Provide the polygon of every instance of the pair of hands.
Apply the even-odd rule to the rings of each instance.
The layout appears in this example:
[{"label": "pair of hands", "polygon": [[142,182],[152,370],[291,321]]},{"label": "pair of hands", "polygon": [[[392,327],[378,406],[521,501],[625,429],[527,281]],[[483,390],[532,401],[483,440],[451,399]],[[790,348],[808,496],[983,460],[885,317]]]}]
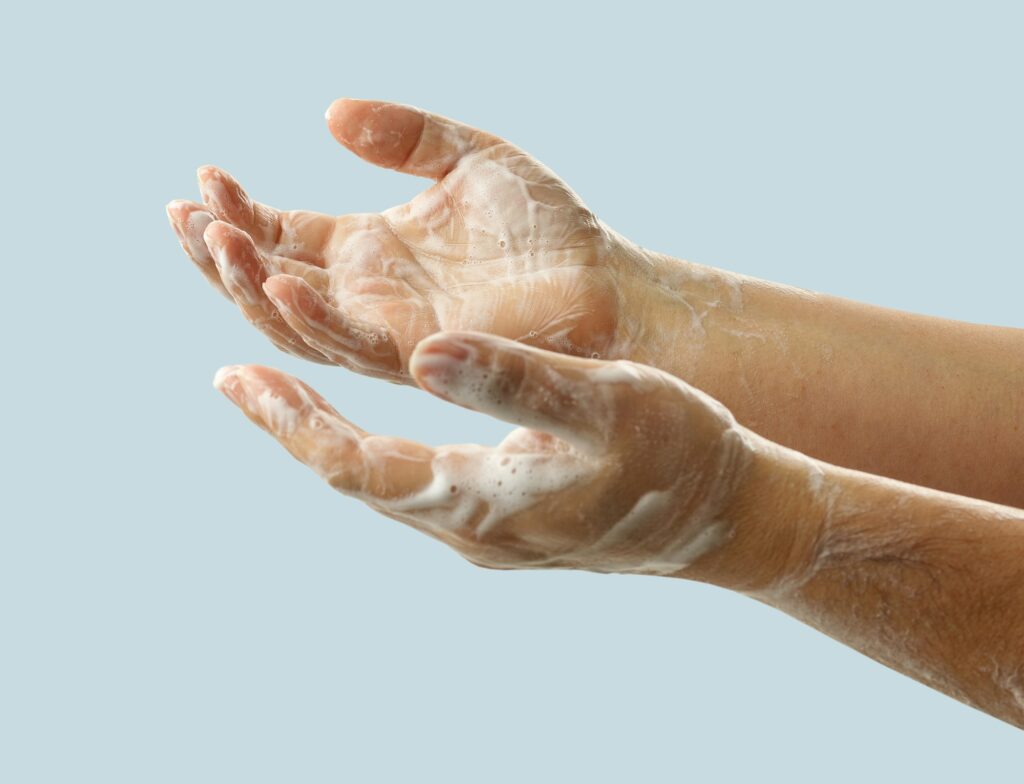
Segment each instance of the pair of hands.
[{"label": "pair of hands", "polygon": [[413,383],[442,398],[521,426],[493,449],[467,444],[433,448],[400,438],[370,435],[349,422],[305,383],[263,366],[229,366],[218,372],[215,384],[253,420],[337,489],[448,544],[473,563],[494,568],[562,567],[611,572],[678,574],[734,534],[727,510],[736,504],[754,453],[751,437],[718,402],[667,373],[629,360],[639,354],[637,325],[645,312],[643,251],[598,221],[573,191],[543,165],[506,140],[406,105],[341,99],[327,111],[328,127],[339,142],[368,162],[436,181],[408,203],[374,214],[331,216],[305,211],[280,211],[251,200],[235,180],[214,166],[198,171],[203,202],[173,201],[167,215],[188,255],[208,280],[278,347],[299,357],[399,383]]}]

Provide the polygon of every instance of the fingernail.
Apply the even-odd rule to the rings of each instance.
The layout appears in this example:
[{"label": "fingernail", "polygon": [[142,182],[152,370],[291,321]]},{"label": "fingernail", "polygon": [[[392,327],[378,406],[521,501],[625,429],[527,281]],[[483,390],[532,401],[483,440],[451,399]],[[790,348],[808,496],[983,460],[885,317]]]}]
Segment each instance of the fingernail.
[{"label": "fingernail", "polygon": [[281,296],[278,292],[274,291],[271,284],[272,278],[269,278],[262,283],[262,289],[274,305],[280,309],[292,311],[291,304],[286,296]]},{"label": "fingernail", "polygon": [[182,245],[186,243],[186,239],[182,225],[181,208],[181,202],[175,200],[166,205],[165,210],[171,226]]},{"label": "fingernail", "polygon": [[200,230],[197,225],[197,231],[201,236],[203,244],[205,244],[219,267],[224,253],[224,247],[220,233],[216,228],[210,230],[215,222],[212,218]]},{"label": "fingernail", "polygon": [[328,107],[325,112],[325,118],[330,122],[344,101],[349,100],[347,97],[341,97],[334,100]]},{"label": "fingernail", "polygon": [[207,226],[213,222],[213,217],[208,213],[200,211],[194,211],[187,217],[184,234],[187,246],[193,257],[200,260],[210,257],[210,251],[204,239],[204,233]]},{"label": "fingernail", "polygon": [[213,386],[227,397],[238,406],[244,406],[246,397],[244,388],[237,374],[242,366],[236,365],[230,365],[221,368],[217,371],[214,377]]},{"label": "fingernail", "polygon": [[472,354],[468,347],[450,339],[428,340],[419,343],[410,360],[410,371],[419,384],[436,394],[445,396],[446,391],[463,373]]},{"label": "fingernail", "polygon": [[202,167],[199,171],[199,184],[201,194],[205,203],[216,208],[224,204],[226,195],[225,186],[221,179],[217,170],[213,167]]},{"label": "fingernail", "polygon": [[425,344],[419,353],[434,355],[443,355],[460,362],[464,361],[469,358],[470,354],[469,349],[463,344],[449,338],[441,338],[443,339],[430,340]]}]

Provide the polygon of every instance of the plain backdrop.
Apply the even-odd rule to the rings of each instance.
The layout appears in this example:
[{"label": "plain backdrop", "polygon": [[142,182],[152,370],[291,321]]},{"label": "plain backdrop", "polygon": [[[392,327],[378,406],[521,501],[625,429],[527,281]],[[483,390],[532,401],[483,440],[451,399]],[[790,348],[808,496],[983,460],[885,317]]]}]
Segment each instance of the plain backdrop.
[{"label": "plain backdrop", "polygon": [[235,174],[257,201],[336,213],[380,210],[410,198],[428,182],[367,165],[333,142],[323,112],[340,95],[411,103],[495,132],[525,148],[559,173],[608,224],[645,247],[747,274],[911,311],[1024,328],[1023,16],[1014,3],[633,3],[615,5],[538,3],[20,4],[5,9],[3,27],[3,464],[0,521],[0,780],[7,782],[292,782],[931,781],[1019,781],[1024,734],[891,671],[768,607],[711,587],[661,578],[562,572],[501,573],[477,569],[443,546],[335,493],[213,390],[211,378],[221,364],[258,362],[300,375],[364,428],[433,442],[497,442],[510,428],[418,392],[293,359],[278,352],[204,281],[179,248],[163,210],[172,198],[197,198],[195,168],[213,162]]}]

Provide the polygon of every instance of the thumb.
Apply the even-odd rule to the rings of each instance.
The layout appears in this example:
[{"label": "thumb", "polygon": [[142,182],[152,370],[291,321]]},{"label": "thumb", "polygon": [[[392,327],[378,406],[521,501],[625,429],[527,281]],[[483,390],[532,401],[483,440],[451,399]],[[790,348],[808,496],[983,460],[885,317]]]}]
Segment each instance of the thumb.
[{"label": "thumb", "polygon": [[600,383],[600,368],[607,363],[550,352],[489,334],[469,332],[442,332],[418,342],[410,360],[410,371],[419,385],[429,392],[462,406],[516,424],[548,432],[586,451],[591,451],[606,443],[616,417],[617,385]]},{"label": "thumb", "polygon": [[404,104],[346,98],[340,98],[332,103],[326,114],[328,126],[333,136],[343,145],[358,156],[375,165],[437,180],[442,179],[466,156],[500,143],[500,138],[450,119]]}]

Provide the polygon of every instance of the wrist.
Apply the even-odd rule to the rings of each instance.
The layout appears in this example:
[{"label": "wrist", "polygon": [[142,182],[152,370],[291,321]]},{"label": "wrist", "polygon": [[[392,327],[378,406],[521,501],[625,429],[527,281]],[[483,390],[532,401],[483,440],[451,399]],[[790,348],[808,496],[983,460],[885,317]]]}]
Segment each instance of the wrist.
[{"label": "wrist", "polygon": [[742,331],[743,288],[748,281],[737,274],[675,258],[645,249],[608,228],[612,246],[612,262],[619,290],[618,323],[609,358],[630,360],[658,368],[715,394],[721,386],[717,380],[737,334]]},{"label": "wrist", "polygon": [[744,470],[720,515],[729,525],[730,534],[723,544],[680,575],[741,592],[757,594],[802,579],[814,562],[819,549],[829,502],[825,478],[832,467],[768,440],[739,425],[749,454]]},{"label": "wrist", "polygon": [[844,384],[846,389],[859,389],[857,379],[864,374],[832,361],[839,352],[852,351],[855,357],[863,354],[864,341],[855,330],[833,323],[847,312],[842,300],[829,299],[827,308],[821,294],[698,264],[643,249],[624,238],[615,280],[622,282],[619,327],[615,358],[625,358],[658,368],[690,383],[725,405],[740,423],[775,441],[838,463],[836,451],[823,451],[818,447],[827,439],[843,443],[831,433],[822,433],[822,423],[835,414],[828,409],[836,395],[805,395],[808,384]]}]

